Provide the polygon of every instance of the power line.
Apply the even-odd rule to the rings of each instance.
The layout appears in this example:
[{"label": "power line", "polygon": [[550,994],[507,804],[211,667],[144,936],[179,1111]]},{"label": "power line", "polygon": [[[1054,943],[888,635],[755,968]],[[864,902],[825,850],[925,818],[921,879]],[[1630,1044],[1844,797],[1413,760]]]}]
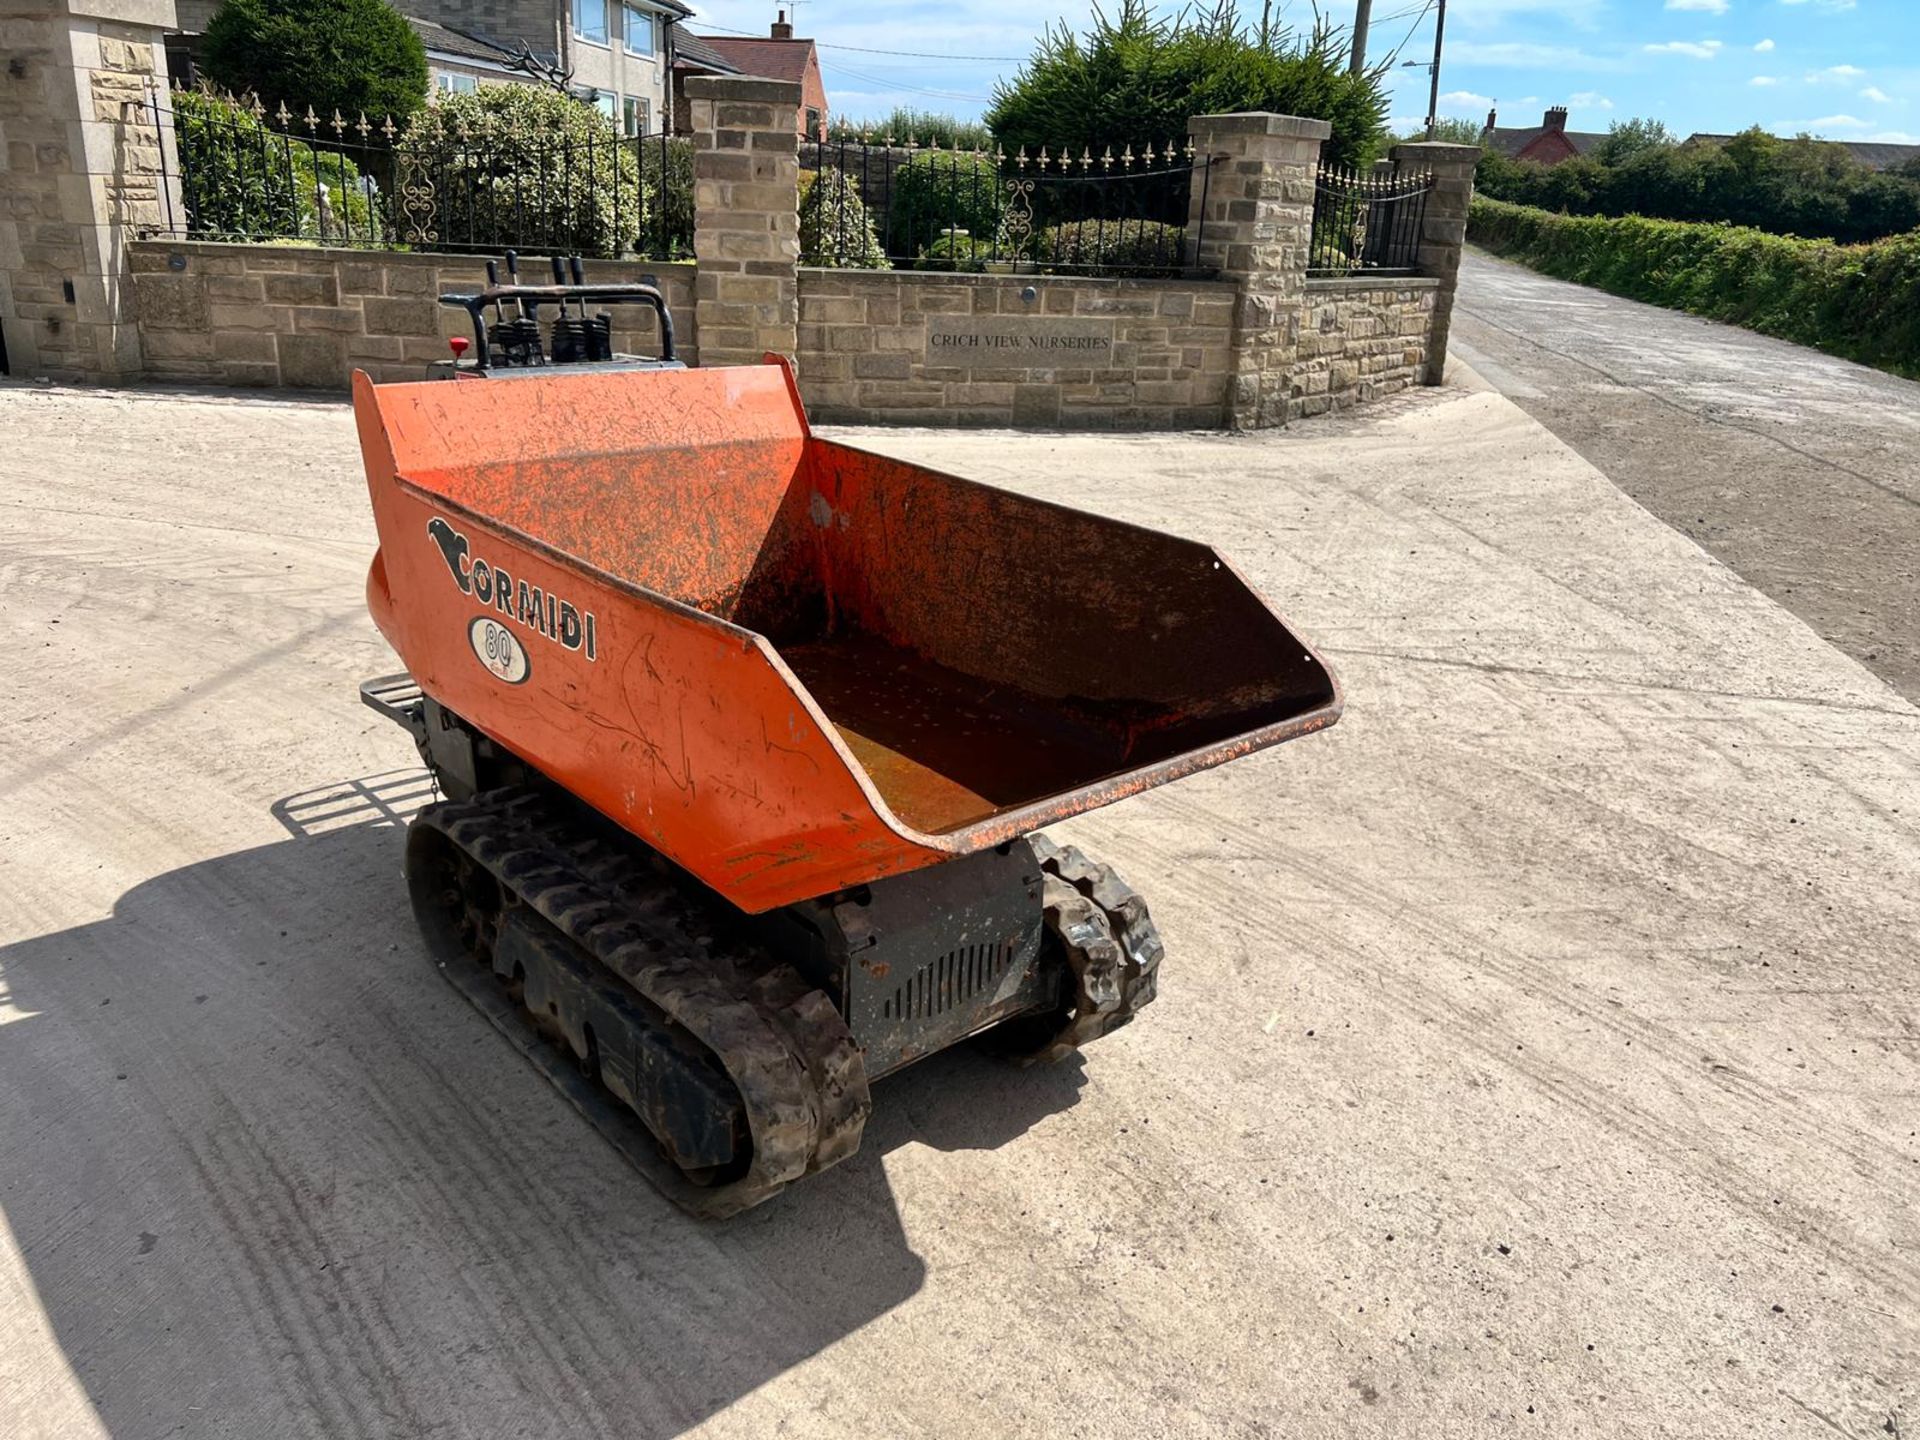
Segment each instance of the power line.
[{"label": "power line", "polygon": [[870,75],[834,61],[831,67],[841,73],[871,85],[879,86],[884,91],[906,92],[937,99],[985,104],[990,103],[991,97],[960,93],[914,86],[889,78]]},{"label": "power line", "polygon": [[[1403,39],[1388,55],[1388,64],[1392,63],[1405,47],[1433,7],[1434,0],[1427,0],[1426,4],[1420,8],[1418,14]],[[1397,18],[1409,12],[1403,10],[1399,15],[1380,17],[1384,20]]]}]

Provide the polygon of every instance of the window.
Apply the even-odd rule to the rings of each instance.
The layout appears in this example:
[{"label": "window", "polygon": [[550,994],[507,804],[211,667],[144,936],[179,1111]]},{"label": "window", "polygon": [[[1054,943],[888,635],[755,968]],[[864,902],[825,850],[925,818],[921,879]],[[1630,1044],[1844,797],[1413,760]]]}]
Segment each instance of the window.
[{"label": "window", "polygon": [[478,88],[478,79],[470,75],[447,72],[441,72],[437,78],[437,85],[440,92],[447,95],[462,94],[472,92]]},{"label": "window", "polygon": [[641,56],[654,56],[658,50],[658,18],[653,13],[632,5],[624,5],[625,47],[628,53]]},{"label": "window", "polygon": [[629,136],[643,136],[648,133],[649,121],[649,105],[646,99],[629,97],[624,101],[623,118],[624,133]]},{"label": "window", "polygon": [[821,110],[809,106],[806,111],[806,137],[811,140],[818,141],[824,141],[825,137],[823,132]]},{"label": "window", "polygon": [[596,91],[592,104],[611,122],[617,123],[619,115],[619,99],[616,94],[605,91]]},{"label": "window", "polygon": [[608,16],[608,0],[573,0],[574,32],[580,39],[593,43],[605,45],[609,39]]}]

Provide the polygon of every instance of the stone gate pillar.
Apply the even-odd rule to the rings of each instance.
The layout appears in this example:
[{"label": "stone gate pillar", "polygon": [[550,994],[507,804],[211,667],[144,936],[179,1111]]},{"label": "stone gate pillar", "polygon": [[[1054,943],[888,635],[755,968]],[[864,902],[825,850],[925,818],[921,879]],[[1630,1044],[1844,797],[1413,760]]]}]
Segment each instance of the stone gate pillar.
[{"label": "stone gate pillar", "polygon": [[1427,200],[1418,255],[1419,272],[1442,282],[1435,297],[1423,384],[1440,385],[1444,377],[1451,318],[1477,163],[1481,153],[1478,146],[1433,142],[1414,142],[1394,146],[1390,156],[1401,170],[1431,171],[1435,183]]},{"label": "stone gate pillar", "polygon": [[696,337],[702,366],[758,363],[768,351],[792,358],[797,348],[798,180],[798,115],[803,92],[797,83],[728,76],[702,76],[685,81],[692,112],[696,281]]},{"label": "stone gate pillar", "polygon": [[1253,112],[1194,117],[1190,129],[1197,157],[1215,157],[1207,172],[1194,175],[1187,231],[1195,265],[1214,270],[1238,286],[1232,379],[1225,422],[1235,431],[1276,426],[1291,418],[1289,373],[1297,353],[1302,321],[1317,164],[1330,124],[1317,119]]},{"label": "stone gate pillar", "polygon": [[168,81],[162,36],[175,27],[175,0],[0,0],[0,136],[5,142],[5,165],[0,170],[0,324],[11,374],[71,380],[111,380],[137,377],[142,364],[125,246],[137,228],[160,228],[169,210],[179,215],[179,197],[165,188],[162,148],[172,140],[157,133],[150,98],[156,91],[164,101]]}]

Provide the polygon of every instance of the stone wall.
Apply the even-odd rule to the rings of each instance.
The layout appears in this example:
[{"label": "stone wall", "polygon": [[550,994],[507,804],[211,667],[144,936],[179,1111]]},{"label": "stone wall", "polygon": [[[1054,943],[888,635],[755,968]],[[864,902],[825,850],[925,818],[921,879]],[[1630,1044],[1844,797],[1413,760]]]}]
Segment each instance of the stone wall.
[{"label": "stone wall", "polygon": [[1424,382],[1434,310],[1441,282],[1427,277],[1368,278],[1308,279],[1304,293],[1304,308],[1295,359],[1287,374],[1293,414],[1307,416],[1370,401]]},{"label": "stone wall", "polygon": [[[794,357],[803,394],[822,419],[1085,428],[1268,427],[1440,378],[1476,149],[1434,144],[1396,146],[1395,163],[1435,174],[1416,259],[1423,279],[1308,282],[1306,271],[1323,121],[1271,114],[1196,116],[1192,140],[1207,169],[1194,186],[1187,230],[1192,268],[1215,281],[1100,279],[1064,275],[832,270],[800,267],[797,214],[799,86],[748,77],[692,77],[695,265],[593,262],[595,280],[656,279],[674,310],[683,359],[714,365],[753,363],[768,351]],[[174,21],[174,0],[0,0],[0,41],[10,58],[0,94],[7,166],[0,170],[0,312],[10,373],[96,381],[134,379],[343,389],[356,368],[386,380],[426,377],[467,321],[436,296],[483,285],[481,257],[167,239],[166,229],[186,214],[168,177],[179,172],[142,101],[166,80],[162,37]],[[616,345],[625,352],[658,353],[651,312],[622,306]]]},{"label": "stone wall", "polygon": [[[481,258],[305,247],[148,240],[131,245],[134,292],[149,379],[344,390],[354,369],[364,369],[378,381],[425,379],[433,362],[448,359],[447,337],[470,333],[465,310],[437,304],[440,293],[475,291],[486,284]],[[660,286],[675,317],[679,353],[691,364],[698,358],[693,333],[693,266],[633,262],[595,262],[591,278],[611,282],[646,280]],[[650,308],[614,306],[616,348],[634,353],[657,353],[658,339]]]},{"label": "stone wall", "polygon": [[799,259],[795,117],[803,94],[799,84],[734,76],[694,76],[683,86],[691,104],[697,283],[697,322],[710,364],[753,363],[767,353],[795,354],[796,268]]},{"label": "stone wall", "polygon": [[1235,288],[1224,283],[805,269],[800,272],[797,374],[810,413],[824,421],[878,420],[904,424],[1024,425],[1072,428],[1212,428],[1221,425],[1231,362]]},{"label": "stone wall", "polygon": [[125,245],[139,227],[158,227],[166,210],[160,141],[143,109],[152,87],[167,85],[163,35],[173,22],[172,0],[0,0],[0,133],[6,148],[0,169],[0,318],[11,372],[65,379],[133,378],[142,372],[142,350],[127,301]]},{"label": "stone wall", "polygon": [[1296,415],[1289,383],[1301,331],[1303,296],[1315,198],[1315,175],[1322,143],[1332,130],[1325,120],[1263,113],[1198,116],[1192,122],[1193,144],[1210,166],[1205,182],[1192,186],[1187,231],[1195,263],[1238,286],[1233,370],[1227,423],[1236,430],[1282,425]]}]

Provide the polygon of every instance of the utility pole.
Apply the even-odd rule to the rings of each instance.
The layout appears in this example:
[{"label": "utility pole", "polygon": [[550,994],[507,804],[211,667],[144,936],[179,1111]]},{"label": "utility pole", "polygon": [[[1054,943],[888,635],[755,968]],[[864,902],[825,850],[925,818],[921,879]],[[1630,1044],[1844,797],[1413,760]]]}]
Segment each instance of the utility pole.
[{"label": "utility pole", "polygon": [[1364,69],[1372,0],[1356,0],[1356,14],[1352,33],[1350,71],[1357,74]]},{"label": "utility pole", "polygon": [[1446,9],[1446,0],[1438,0],[1438,10],[1433,58],[1431,69],[1429,114],[1426,139],[1431,142],[1436,138],[1438,116],[1437,112],[1441,69],[1442,50]]}]

